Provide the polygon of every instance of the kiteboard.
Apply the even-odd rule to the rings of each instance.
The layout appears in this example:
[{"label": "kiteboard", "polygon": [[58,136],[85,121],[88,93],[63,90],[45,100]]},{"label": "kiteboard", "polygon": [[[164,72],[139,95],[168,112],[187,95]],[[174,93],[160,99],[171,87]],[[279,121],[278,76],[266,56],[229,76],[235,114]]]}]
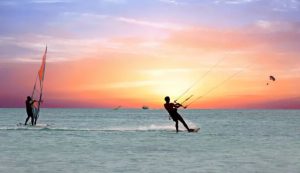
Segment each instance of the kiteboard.
[{"label": "kiteboard", "polygon": [[195,132],[195,133],[199,131],[201,129],[199,128],[190,128],[190,131],[188,132]]}]

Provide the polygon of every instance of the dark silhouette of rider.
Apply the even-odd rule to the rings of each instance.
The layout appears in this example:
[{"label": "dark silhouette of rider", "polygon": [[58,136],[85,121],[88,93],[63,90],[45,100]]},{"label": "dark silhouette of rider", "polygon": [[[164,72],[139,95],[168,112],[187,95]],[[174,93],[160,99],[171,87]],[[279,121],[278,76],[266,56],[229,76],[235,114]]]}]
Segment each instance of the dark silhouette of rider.
[{"label": "dark silhouette of rider", "polygon": [[34,121],[35,119],[33,113],[32,107],[34,103],[35,102],[37,101],[33,100],[32,99],[30,96],[28,96],[26,102],[26,111],[28,116],[27,117],[25,123],[26,126],[29,119],[30,117],[31,119],[31,124],[34,125]]},{"label": "dark silhouette of rider", "polygon": [[177,108],[182,107],[184,107],[181,104],[177,103],[170,103],[170,98],[171,97],[167,96],[165,98],[166,103],[164,105],[165,109],[167,110],[170,116],[176,124],[175,125],[177,134],[178,132],[178,121],[180,121],[188,131],[189,132],[193,131],[190,129],[189,128],[181,116],[177,111]]}]

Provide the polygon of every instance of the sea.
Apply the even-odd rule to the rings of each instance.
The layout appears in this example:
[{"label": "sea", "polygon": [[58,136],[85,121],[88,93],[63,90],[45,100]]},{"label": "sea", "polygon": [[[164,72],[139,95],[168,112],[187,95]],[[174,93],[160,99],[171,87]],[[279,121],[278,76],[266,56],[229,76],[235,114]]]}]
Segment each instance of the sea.
[{"label": "sea", "polygon": [[245,173],[300,173],[300,110],[178,110],[191,128],[198,127],[202,128],[196,133],[189,133],[180,125],[181,132],[176,133],[173,121],[169,117],[165,110],[121,109],[117,110],[107,109],[41,109],[37,127],[17,125],[24,122],[26,115],[25,109],[0,109],[0,173],[104,173],[108,172],[133,173]]}]

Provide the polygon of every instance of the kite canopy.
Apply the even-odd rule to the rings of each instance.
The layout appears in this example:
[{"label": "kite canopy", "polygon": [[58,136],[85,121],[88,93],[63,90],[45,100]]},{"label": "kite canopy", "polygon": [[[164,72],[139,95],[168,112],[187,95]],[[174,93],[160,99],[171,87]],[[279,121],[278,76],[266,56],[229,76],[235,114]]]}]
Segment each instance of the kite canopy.
[{"label": "kite canopy", "polygon": [[271,75],[270,77],[269,75],[269,79],[273,81],[277,80],[275,78],[275,77]]}]

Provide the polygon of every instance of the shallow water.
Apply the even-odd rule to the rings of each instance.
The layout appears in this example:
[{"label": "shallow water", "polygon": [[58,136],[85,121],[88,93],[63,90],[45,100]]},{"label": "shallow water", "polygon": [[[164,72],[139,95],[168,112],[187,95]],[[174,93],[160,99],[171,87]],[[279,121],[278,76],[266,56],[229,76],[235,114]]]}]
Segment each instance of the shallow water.
[{"label": "shallow water", "polygon": [[37,172],[148,172],[210,172],[214,173],[223,172],[250,173],[254,172],[273,173],[279,172],[300,173],[300,111],[292,110],[248,110],[185,110],[180,112],[191,127],[202,127],[199,133],[188,133],[184,131],[176,134],[173,122],[169,120],[166,112],[162,110],[118,110],[96,109],[42,109],[39,122],[42,127],[29,127],[19,126],[15,124],[25,121],[25,109],[0,109],[0,173]]}]

